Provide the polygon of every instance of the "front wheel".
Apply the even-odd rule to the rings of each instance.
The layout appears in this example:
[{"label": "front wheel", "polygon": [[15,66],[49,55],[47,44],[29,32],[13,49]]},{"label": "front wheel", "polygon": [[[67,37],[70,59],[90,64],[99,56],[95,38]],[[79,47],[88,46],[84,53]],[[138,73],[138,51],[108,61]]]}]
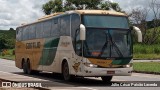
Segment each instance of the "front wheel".
[{"label": "front wheel", "polygon": [[71,77],[69,73],[69,67],[67,62],[64,62],[63,66],[62,67],[62,73],[64,80],[68,81],[72,78]]},{"label": "front wheel", "polygon": [[101,77],[103,82],[108,83],[110,83],[112,78],[112,76],[103,76]]}]

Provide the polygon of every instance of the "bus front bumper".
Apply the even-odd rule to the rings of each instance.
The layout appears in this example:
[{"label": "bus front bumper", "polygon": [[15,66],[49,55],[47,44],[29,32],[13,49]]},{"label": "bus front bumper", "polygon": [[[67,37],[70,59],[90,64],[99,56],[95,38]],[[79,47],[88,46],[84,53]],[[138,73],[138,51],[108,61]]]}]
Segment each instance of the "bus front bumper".
[{"label": "bus front bumper", "polygon": [[96,76],[96,77],[101,76],[131,76],[133,68],[134,67],[124,68],[96,68],[88,67],[84,66],[84,68],[82,76],[86,77],[84,76],[88,77],[87,76],[89,77]]}]

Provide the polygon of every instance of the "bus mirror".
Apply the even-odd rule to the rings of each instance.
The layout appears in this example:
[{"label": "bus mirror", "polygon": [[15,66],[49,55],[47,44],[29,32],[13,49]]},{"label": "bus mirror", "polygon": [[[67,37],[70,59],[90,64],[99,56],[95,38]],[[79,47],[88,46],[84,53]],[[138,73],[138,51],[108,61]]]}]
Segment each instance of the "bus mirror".
[{"label": "bus mirror", "polygon": [[138,38],[138,42],[142,42],[142,32],[141,31],[138,27],[134,26],[133,25],[133,30],[136,31]]},{"label": "bus mirror", "polygon": [[86,40],[86,29],[84,25],[82,23],[80,26],[80,40]]}]

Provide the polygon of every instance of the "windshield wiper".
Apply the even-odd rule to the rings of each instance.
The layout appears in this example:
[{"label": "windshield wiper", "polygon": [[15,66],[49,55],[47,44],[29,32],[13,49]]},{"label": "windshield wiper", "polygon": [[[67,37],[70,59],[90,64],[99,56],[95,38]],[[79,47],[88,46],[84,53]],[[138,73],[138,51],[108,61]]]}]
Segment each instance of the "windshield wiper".
[{"label": "windshield wiper", "polygon": [[107,38],[108,37],[107,33],[105,33],[106,37],[106,41],[101,50],[101,52],[99,56],[97,57],[102,57],[100,56],[104,53],[106,46],[107,48],[108,43]]},{"label": "windshield wiper", "polygon": [[119,56],[124,57],[122,53],[119,49],[118,47],[112,39],[112,37],[109,32],[109,37],[112,44],[115,48],[115,49],[117,52]]}]

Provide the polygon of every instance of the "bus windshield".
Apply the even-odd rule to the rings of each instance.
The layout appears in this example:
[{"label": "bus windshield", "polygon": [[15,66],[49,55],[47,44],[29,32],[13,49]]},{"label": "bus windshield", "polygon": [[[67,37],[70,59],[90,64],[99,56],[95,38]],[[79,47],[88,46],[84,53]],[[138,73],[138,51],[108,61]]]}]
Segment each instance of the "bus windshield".
[{"label": "bus windshield", "polygon": [[85,16],[84,15],[83,22],[86,27],[86,39],[84,42],[84,56],[89,57],[106,58],[117,58],[132,57],[132,49],[131,34],[131,30],[127,29],[129,28],[127,19],[126,17],[108,16],[92,16],[94,15],[88,16],[89,15]]},{"label": "bus windshield", "polygon": [[109,16],[95,15],[84,15],[83,18],[84,25],[87,27],[99,27],[103,28],[101,27],[106,28],[122,28],[129,29],[128,21],[127,17],[121,16]]},{"label": "bus windshield", "polygon": [[90,29],[88,28],[87,30],[86,39],[84,43],[84,56],[93,57],[102,57],[106,58],[111,57],[130,57],[132,56],[131,51],[131,39],[130,30],[117,30],[111,29],[113,30],[108,29],[104,30],[106,29],[101,30],[99,29],[92,29],[94,28]]}]

